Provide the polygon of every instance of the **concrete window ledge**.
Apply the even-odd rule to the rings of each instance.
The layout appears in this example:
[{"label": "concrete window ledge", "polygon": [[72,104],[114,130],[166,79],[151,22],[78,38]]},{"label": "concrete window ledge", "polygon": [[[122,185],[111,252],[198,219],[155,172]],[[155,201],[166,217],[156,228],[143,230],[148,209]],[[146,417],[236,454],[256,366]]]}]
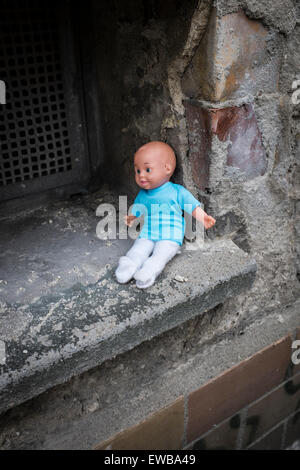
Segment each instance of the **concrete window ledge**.
[{"label": "concrete window ledge", "polygon": [[[250,288],[254,280],[256,271],[256,263],[229,239],[205,243],[202,249],[195,251],[184,250],[169,263],[155,285],[144,291],[137,289],[133,281],[126,285],[120,285],[115,281],[114,272],[115,266],[107,265],[102,271],[98,281],[84,286],[78,283],[61,292],[41,297],[34,302],[26,304],[7,304],[0,314],[0,340],[2,366],[0,363],[0,413],[31,398],[56,385],[64,383],[72,377],[96,366],[206,311],[234,296]],[[11,332],[15,326],[19,333],[15,337]],[[9,335],[5,336],[5,331],[10,331]]]}]

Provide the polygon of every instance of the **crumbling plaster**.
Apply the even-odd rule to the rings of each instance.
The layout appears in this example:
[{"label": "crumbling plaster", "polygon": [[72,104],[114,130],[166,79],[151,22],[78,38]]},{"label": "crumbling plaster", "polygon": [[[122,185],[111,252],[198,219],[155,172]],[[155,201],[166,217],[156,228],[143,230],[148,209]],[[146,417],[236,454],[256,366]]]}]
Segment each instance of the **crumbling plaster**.
[{"label": "crumbling plaster", "polygon": [[[211,158],[215,163],[212,167],[212,182],[213,189],[209,195],[198,192],[205,200],[207,209],[217,218],[221,216],[226,218],[226,214],[242,212],[245,221],[245,235],[249,243],[251,252],[259,264],[258,274],[254,286],[250,292],[224,304],[223,309],[224,313],[228,310],[239,312],[246,316],[259,316],[276,309],[279,305],[292,303],[299,294],[299,282],[297,278],[297,265],[299,267],[299,238],[295,223],[298,218],[295,201],[300,198],[295,189],[299,183],[299,173],[297,161],[299,154],[299,121],[291,101],[291,92],[292,82],[299,72],[300,63],[297,50],[300,32],[299,25],[296,21],[296,10],[292,2],[214,2],[218,17],[243,9],[250,18],[261,21],[268,30],[269,41],[267,47],[268,54],[278,57],[280,78],[278,90],[266,93],[260,89],[254,94],[219,104],[211,103],[214,107],[238,106],[245,100],[249,100],[253,104],[268,162],[268,166],[266,174],[247,181],[244,174],[224,166],[224,144],[214,137]],[[175,147],[185,138],[177,136],[186,129],[177,117],[181,125],[171,131],[171,140]],[[188,167],[188,142],[186,147],[180,146],[181,159]],[[185,184],[190,185],[190,179],[186,178]],[[237,227],[232,227],[231,237]],[[298,264],[296,260],[296,250],[298,254]],[[287,61],[291,66],[286,66]]]}]

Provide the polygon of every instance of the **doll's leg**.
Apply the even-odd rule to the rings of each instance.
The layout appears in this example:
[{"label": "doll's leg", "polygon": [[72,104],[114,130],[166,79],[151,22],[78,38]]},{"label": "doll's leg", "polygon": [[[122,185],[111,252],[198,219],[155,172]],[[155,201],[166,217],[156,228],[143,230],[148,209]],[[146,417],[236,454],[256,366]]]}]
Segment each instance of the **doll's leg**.
[{"label": "doll's leg", "polygon": [[141,267],[145,260],[149,257],[153,250],[154,246],[154,242],[151,240],[141,238],[137,238],[133,245],[127,253],[119,259],[119,263],[115,273],[118,283],[125,283],[129,281],[133,276],[136,271]]},{"label": "doll's leg", "polygon": [[180,248],[179,244],[175,242],[166,240],[162,240],[155,243],[155,245],[152,256],[147,259],[146,260],[141,268],[133,275],[136,280],[136,286],[139,288],[146,288],[151,286],[154,282],[157,277],[163,270],[165,266],[176,254]]}]

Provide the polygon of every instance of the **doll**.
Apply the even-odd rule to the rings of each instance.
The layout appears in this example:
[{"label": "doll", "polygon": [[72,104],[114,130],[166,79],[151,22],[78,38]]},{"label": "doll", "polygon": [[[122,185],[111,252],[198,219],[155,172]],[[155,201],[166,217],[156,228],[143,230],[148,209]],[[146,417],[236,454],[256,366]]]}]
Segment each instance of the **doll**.
[{"label": "doll", "polygon": [[184,210],[191,214],[196,220],[201,221],[207,230],[215,224],[215,219],[207,214],[201,209],[199,201],[184,187],[169,181],[176,167],[176,157],[171,147],[163,142],[154,141],[146,144],[138,149],[134,156],[135,182],[141,188],[131,209],[131,213],[124,218],[127,226],[132,226],[134,220],[141,216],[144,216],[144,224],[139,235],[126,255],[120,258],[115,274],[118,282],[123,284],[134,278],[138,288],[142,289],[150,287],[169,261],[175,256],[182,244],[184,236],[185,222],[182,211]]}]

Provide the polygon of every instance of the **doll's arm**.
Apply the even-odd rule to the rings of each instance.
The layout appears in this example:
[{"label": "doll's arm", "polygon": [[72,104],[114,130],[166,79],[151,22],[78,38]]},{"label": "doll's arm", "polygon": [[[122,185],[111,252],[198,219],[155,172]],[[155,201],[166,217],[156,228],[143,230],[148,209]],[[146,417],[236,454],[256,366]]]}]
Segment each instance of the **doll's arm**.
[{"label": "doll's arm", "polygon": [[133,223],[134,220],[138,218],[138,217],[135,216],[131,214],[130,215],[126,215],[124,218],[124,221],[127,226],[131,227]]},{"label": "doll's arm", "polygon": [[199,221],[204,225],[205,229],[209,229],[210,228],[215,224],[216,220],[211,216],[210,216],[204,212],[200,206],[197,206],[192,213],[192,215],[195,219]]}]

